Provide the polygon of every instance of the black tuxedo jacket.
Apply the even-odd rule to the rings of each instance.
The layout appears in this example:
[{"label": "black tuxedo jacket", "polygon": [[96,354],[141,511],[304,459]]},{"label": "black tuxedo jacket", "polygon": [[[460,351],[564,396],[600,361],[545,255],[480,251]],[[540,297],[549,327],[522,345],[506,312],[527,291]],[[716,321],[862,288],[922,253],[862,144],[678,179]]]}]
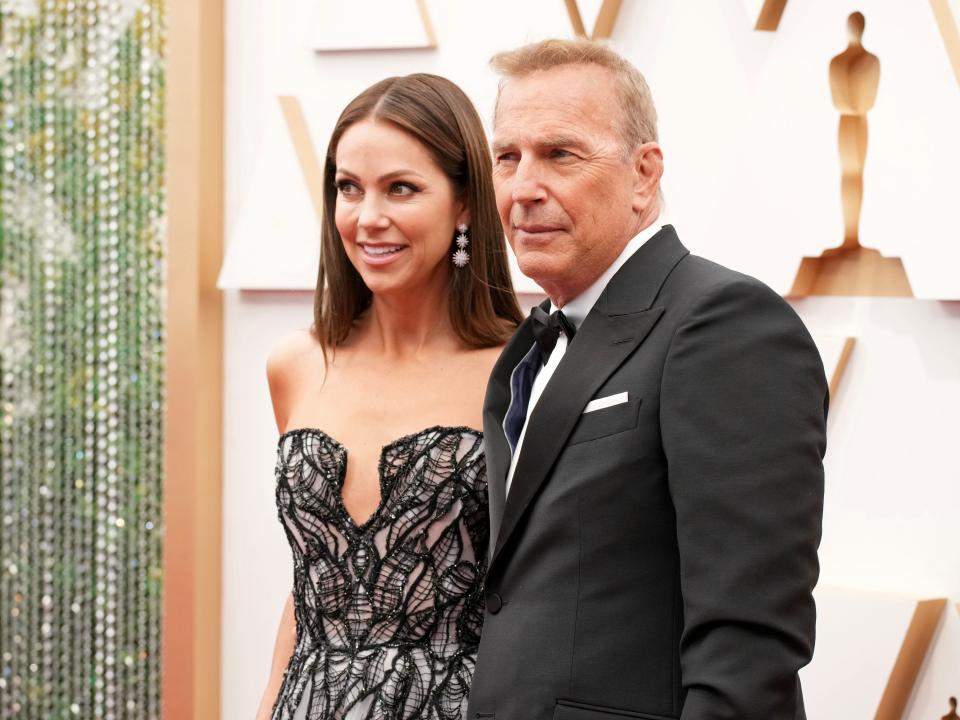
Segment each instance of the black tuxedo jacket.
[{"label": "black tuxedo jacket", "polygon": [[[812,658],[816,613],[812,593],[819,571],[817,552],[821,531],[827,390],[820,355],[800,319],[780,296],[758,281],[689,254],[667,225],[620,269],[584,321],[532,413],[508,498],[503,491],[511,454],[501,426],[510,400],[509,375],[534,342],[529,320],[521,325],[494,368],[485,400],[484,425],[490,491],[491,549],[486,586],[486,616],[470,698],[470,718],[505,720],[608,720],[615,718],[777,720],[805,718],[797,671]],[[589,400],[627,392],[628,402],[582,414]]]}]

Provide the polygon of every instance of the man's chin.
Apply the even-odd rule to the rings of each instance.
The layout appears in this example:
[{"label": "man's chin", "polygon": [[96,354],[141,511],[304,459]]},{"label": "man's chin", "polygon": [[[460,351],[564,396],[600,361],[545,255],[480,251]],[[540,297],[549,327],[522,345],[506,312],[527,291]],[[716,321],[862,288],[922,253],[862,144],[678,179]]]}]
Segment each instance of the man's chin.
[{"label": "man's chin", "polygon": [[551,284],[551,280],[556,277],[560,270],[554,258],[550,258],[546,253],[525,253],[522,257],[518,257],[518,265],[521,272],[527,277],[531,279],[542,287]]}]

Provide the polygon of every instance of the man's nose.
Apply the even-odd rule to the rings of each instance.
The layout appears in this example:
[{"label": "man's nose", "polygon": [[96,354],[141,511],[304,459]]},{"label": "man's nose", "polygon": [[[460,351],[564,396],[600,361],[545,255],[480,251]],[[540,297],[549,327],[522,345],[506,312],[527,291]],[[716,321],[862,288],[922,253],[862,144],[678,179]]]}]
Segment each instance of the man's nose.
[{"label": "man's nose", "polygon": [[361,202],[357,221],[358,227],[368,230],[383,229],[388,226],[389,220],[385,214],[383,209],[381,200],[374,193],[368,193]]},{"label": "man's nose", "polygon": [[534,164],[522,160],[518,165],[513,179],[512,198],[515,203],[526,204],[541,202],[546,199],[547,194]]}]

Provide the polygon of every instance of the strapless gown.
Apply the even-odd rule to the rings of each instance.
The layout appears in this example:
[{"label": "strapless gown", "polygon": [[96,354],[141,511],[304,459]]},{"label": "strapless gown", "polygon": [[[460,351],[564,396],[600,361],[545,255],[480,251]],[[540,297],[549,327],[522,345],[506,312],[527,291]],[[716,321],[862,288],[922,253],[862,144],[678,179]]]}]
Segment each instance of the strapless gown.
[{"label": "strapless gown", "polygon": [[321,720],[464,719],[483,619],[483,585],[489,531],[486,475],[481,433],[470,428],[437,426],[399,439],[382,448],[379,465],[380,505],[370,518],[358,526],[343,506],[341,491],[348,461],[348,449],[319,429],[297,429],[280,436],[276,469],[278,513],[293,553],[293,597],[297,630],[296,641],[272,715],[273,720]]}]

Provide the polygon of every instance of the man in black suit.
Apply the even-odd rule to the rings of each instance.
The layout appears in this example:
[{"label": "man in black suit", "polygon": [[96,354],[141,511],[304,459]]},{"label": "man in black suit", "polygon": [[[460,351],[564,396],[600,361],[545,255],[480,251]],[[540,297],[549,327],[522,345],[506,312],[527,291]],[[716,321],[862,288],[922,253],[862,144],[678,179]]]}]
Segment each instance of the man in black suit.
[{"label": "man in black suit", "polygon": [[615,52],[588,41],[548,41],[496,56],[492,62],[503,76],[494,119],[494,178],[502,221],[522,271],[542,285],[549,297],[519,328],[493,370],[484,408],[492,528],[484,629],[471,693],[470,718],[505,720],[605,720],[609,718],[791,720],[805,717],[798,673],[813,653],[815,610],[812,593],[817,577],[822,510],[827,388],[818,352],[803,324],[785,301],[761,282],[689,254],[672,226],[664,223],[659,183],[663,168],[652,101],[642,76]]}]

